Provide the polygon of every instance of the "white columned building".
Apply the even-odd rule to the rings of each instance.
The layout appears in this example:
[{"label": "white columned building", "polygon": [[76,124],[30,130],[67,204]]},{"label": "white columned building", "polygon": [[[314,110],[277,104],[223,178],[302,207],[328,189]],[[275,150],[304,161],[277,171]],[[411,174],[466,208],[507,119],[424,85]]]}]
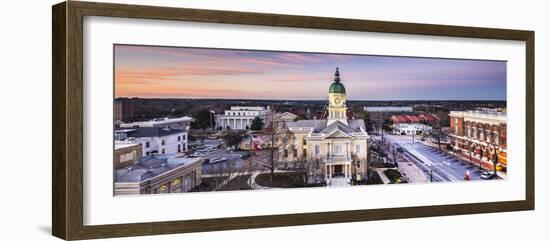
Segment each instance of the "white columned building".
[{"label": "white columned building", "polygon": [[216,122],[216,129],[221,130],[245,130],[250,129],[250,127],[254,118],[259,117],[264,121],[264,126],[266,120],[271,111],[269,107],[251,106],[232,106],[229,110],[225,110],[223,114],[217,115],[215,116]]}]

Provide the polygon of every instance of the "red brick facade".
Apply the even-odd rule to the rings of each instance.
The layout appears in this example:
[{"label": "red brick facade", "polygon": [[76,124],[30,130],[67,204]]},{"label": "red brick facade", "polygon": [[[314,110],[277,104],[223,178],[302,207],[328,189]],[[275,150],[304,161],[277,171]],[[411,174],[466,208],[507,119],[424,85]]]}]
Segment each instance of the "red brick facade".
[{"label": "red brick facade", "polygon": [[[491,115],[482,113],[476,116],[476,113],[460,112],[450,114],[450,129],[451,143],[454,149],[459,152],[461,156],[486,169],[494,169],[491,160],[495,159],[493,155],[498,154],[498,160],[501,166],[505,167],[507,163],[506,154],[507,144],[506,133],[507,124],[501,114],[497,115],[494,119],[491,119]],[[495,154],[495,146],[498,147]]]}]

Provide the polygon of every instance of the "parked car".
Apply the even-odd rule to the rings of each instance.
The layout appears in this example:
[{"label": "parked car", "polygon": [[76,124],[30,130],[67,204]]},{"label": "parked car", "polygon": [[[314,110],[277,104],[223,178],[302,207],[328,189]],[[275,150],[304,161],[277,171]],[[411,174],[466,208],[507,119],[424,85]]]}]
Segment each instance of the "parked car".
[{"label": "parked car", "polygon": [[209,163],[212,164],[222,162],[227,160],[228,159],[224,157],[222,158],[215,158],[211,159]]},{"label": "parked car", "polygon": [[488,180],[497,178],[497,174],[496,176],[493,172],[483,172],[481,176],[480,177],[481,179]]}]

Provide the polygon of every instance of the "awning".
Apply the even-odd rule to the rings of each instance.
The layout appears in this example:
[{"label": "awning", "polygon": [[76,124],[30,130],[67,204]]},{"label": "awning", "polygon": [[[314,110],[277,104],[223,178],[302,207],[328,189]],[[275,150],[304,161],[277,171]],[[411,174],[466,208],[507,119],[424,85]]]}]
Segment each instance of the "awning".
[{"label": "awning", "polygon": [[500,154],[499,152],[498,159],[498,163],[504,166],[507,166],[507,153],[505,152],[501,152]]}]

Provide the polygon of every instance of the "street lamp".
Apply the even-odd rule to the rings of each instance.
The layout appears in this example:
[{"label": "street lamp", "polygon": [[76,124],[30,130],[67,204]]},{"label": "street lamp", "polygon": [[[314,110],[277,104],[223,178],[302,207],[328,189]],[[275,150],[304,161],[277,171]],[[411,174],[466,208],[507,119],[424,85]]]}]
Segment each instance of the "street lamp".
[{"label": "street lamp", "polygon": [[488,144],[487,147],[486,146],[484,151],[482,146],[481,148],[480,146],[480,154],[479,169],[482,170],[483,170],[482,167],[482,162],[483,154],[481,154],[485,151],[487,151],[486,154],[487,159],[489,159],[489,153],[490,149]]},{"label": "street lamp", "polygon": [[493,162],[494,175],[498,174],[497,173],[497,169],[498,159],[499,158],[498,156],[501,151],[501,147],[498,145],[494,143],[493,144],[493,158],[492,162]]},{"label": "street lamp", "polygon": [[469,157],[470,165],[474,165],[471,163],[473,163],[472,156],[472,152],[474,144],[475,143],[473,143],[471,138],[468,138],[468,147]]}]

